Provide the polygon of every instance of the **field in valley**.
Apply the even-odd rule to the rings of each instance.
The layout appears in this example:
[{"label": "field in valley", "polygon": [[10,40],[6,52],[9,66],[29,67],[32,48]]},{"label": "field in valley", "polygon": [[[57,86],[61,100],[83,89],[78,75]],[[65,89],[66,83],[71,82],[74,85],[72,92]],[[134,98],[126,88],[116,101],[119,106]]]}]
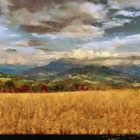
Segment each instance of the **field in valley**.
[{"label": "field in valley", "polygon": [[39,93],[31,94],[0,94],[0,134],[140,134],[140,90],[127,90],[117,90],[95,91],[75,92],[59,93],[37,94]]}]

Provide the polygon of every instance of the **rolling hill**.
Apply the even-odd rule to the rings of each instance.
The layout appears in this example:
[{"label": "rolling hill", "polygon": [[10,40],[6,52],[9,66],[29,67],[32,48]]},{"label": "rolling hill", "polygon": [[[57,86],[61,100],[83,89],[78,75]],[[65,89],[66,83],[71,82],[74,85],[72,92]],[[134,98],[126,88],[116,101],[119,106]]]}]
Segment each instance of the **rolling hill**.
[{"label": "rolling hill", "polygon": [[112,83],[110,82],[117,83],[124,83],[124,84],[136,82],[140,83],[140,77],[138,76],[137,76],[140,72],[140,68],[139,66],[129,65],[123,65],[107,66],[100,64],[94,64],[94,62],[90,63],[92,64],[86,63],[84,63],[80,61],[71,59],[61,59],[50,63],[49,65],[38,67],[36,67],[27,71],[23,73],[22,74],[31,79],[40,80],[47,80],[51,81],[53,80],[60,79],[62,80],[67,79],[80,78],[81,81],[89,81],[103,83]]}]

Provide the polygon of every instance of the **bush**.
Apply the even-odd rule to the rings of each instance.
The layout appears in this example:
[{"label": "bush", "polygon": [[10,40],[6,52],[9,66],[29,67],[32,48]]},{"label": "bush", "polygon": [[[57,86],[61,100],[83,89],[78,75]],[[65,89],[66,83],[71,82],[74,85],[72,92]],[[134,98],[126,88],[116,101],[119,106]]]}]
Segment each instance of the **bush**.
[{"label": "bush", "polygon": [[20,91],[18,92],[25,93],[30,92],[30,86],[25,84],[23,85],[18,89]]},{"label": "bush", "polygon": [[48,88],[47,84],[41,84],[40,87],[40,92],[44,93],[48,92]]}]

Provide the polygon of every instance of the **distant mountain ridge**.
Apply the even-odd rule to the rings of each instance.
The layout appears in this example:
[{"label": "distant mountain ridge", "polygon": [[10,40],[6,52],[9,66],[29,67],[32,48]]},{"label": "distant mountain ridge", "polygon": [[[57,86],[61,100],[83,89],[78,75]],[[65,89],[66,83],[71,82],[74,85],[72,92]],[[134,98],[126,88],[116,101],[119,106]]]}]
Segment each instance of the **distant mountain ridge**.
[{"label": "distant mountain ridge", "polygon": [[[27,84],[34,87],[37,83],[38,87],[40,84],[44,84],[48,86],[50,91],[61,91],[74,90],[78,90],[82,86],[86,86],[83,88],[88,89],[95,89],[120,88],[136,88],[136,89],[140,87],[140,65],[135,65],[129,64],[122,65],[121,63],[118,65],[103,65],[103,61],[101,59],[101,63],[96,63],[96,61],[94,60],[87,60],[81,61],[83,60],[69,59],[60,59],[55,61],[54,61],[47,65],[34,67],[22,65],[23,66],[9,65],[8,65],[1,67],[1,71],[0,71],[1,76],[1,80],[5,83],[5,81],[10,80],[11,80],[17,83]],[[69,86],[73,86],[72,90]]]},{"label": "distant mountain ridge", "polygon": [[23,72],[24,71],[26,71],[32,68],[32,66],[26,65],[12,65],[8,64],[10,65],[6,64],[8,65],[0,65],[0,73],[11,74],[19,74]]},{"label": "distant mountain ridge", "polygon": [[[117,76],[121,79],[127,80],[128,81],[139,80],[140,78],[138,75],[139,74],[140,76],[140,67],[136,65],[123,65],[107,66],[100,64],[93,64],[95,63],[87,64],[81,63],[81,60],[78,65],[78,60],[74,61],[73,59],[59,59],[59,60],[52,62],[49,65],[38,67],[33,68],[26,71],[22,73],[22,74],[34,79],[35,78],[41,76],[45,77],[48,73],[52,73],[51,78],[53,79],[62,78],[62,77],[64,78],[68,76],[85,75],[89,75],[90,78],[90,75],[98,75],[98,76],[102,75],[106,77],[109,76],[113,76],[111,77]],[[47,78],[49,78],[48,76]]]},{"label": "distant mountain ridge", "polygon": [[81,65],[73,64],[72,63],[68,61],[63,59],[59,59],[59,60],[51,62],[50,64],[43,66],[33,68],[28,70],[22,73],[25,74],[30,75],[39,73],[44,72],[60,72],[74,67],[78,67]]},{"label": "distant mountain ridge", "polygon": [[124,71],[122,72],[127,73],[131,75],[138,76],[136,77],[140,78],[140,65],[115,65],[117,66],[113,66],[113,70],[114,69],[118,71]]}]

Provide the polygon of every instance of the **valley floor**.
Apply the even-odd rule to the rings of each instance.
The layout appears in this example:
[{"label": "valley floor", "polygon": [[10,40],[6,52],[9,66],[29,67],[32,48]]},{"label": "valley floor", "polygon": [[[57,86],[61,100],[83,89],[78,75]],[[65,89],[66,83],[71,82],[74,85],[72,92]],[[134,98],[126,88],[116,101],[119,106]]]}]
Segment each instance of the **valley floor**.
[{"label": "valley floor", "polygon": [[97,91],[75,92],[71,93],[69,92],[65,93],[39,94],[0,94],[0,134],[132,134],[140,134],[140,90],[115,90]]}]

